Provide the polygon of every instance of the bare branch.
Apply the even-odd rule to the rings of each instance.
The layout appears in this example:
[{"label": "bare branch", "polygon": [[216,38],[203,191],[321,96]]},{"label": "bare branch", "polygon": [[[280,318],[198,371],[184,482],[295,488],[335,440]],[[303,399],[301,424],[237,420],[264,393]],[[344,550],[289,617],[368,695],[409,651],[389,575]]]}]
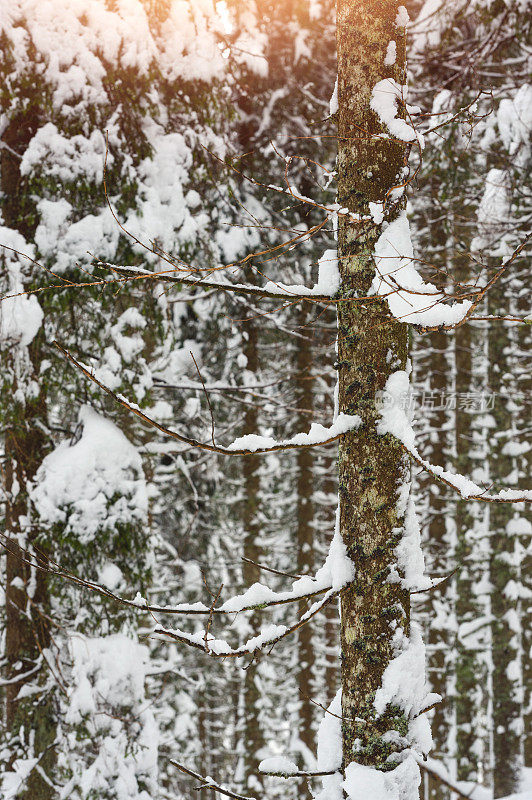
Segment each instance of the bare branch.
[{"label": "bare branch", "polygon": [[290,573],[283,571],[277,570],[257,562],[245,557],[242,557],[242,561],[246,562],[258,567],[261,570],[269,572],[273,574],[278,575],[289,577],[293,579],[299,579],[305,576]]},{"label": "bare branch", "polygon": [[[463,800],[475,800],[476,789],[482,787],[474,785],[472,790],[460,788],[460,785],[453,781],[446,774],[442,775],[443,769],[438,769],[438,765],[431,759],[430,761],[424,761],[418,758],[418,763],[421,770],[429,774],[444,786],[450,789],[455,793]],[[470,793],[465,794],[465,790]]]},{"label": "bare branch", "polygon": [[427,588],[410,591],[410,595],[414,595],[433,591],[439,588],[443,584],[452,578],[460,568],[460,566],[455,567],[448,575],[438,579],[433,583],[433,585]]},{"label": "bare branch", "polygon": [[461,326],[470,319],[475,310],[488,292],[507,270],[520,254],[532,239],[532,233],[529,233],[523,240],[510,256],[500,267],[497,271],[484,287],[477,293],[477,297],[472,303],[467,312],[461,320],[453,325],[435,326],[430,327],[422,326],[422,331],[425,332],[437,330],[453,330]]},{"label": "bare branch", "polygon": [[287,773],[279,771],[270,771],[260,770],[261,773],[265,775],[287,779],[302,777],[308,778],[328,776],[336,774],[339,770],[317,771],[298,771]]},{"label": "bare branch", "polygon": [[216,783],[211,778],[206,778],[172,759],[168,759],[169,762],[183,773],[200,781],[201,783],[201,788],[207,788],[233,799],[234,800],[256,800],[256,798],[237,794]]}]

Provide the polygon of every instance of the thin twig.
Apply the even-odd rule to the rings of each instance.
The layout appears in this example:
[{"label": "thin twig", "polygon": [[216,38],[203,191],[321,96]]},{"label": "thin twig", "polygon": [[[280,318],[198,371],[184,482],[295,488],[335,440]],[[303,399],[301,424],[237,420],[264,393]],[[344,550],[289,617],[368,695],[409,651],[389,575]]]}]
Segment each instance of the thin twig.
[{"label": "thin twig", "polygon": [[420,769],[428,773],[443,785],[450,789],[459,796],[462,800],[471,800],[472,797],[477,787],[473,787],[470,793],[466,795],[456,784],[449,779],[441,776],[437,770],[425,762],[419,759],[418,762]]},{"label": "thin twig", "polygon": [[196,360],[192,351],[189,351],[195,366],[206,397],[211,418],[211,434],[212,442],[213,446],[216,446],[215,437],[215,425],[213,412],[209,396],[204,382]]},{"label": "thin twig", "polygon": [[441,579],[436,583],[426,589],[422,589],[411,591],[409,595],[422,594],[420,593],[430,592],[435,590],[452,578],[460,568],[458,565],[456,568],[452,570],[449,574]]},{"label": "thin twig", "polygon": [[256,798],[237,794],[213,782],[210,778],[208,779],[170,758],[167,760],[174,766],[182,772],[200,781],[201,781],[201,788],[209,788],[234,800],[256,800]]},{"label": "thin twig", "polygon": [[260,569],[277,575],[284,576],[294,579],[299,579],[305,576],[293,574],[275,569],[261,564],[246,557],[242,557],[242,561],[252,564]]},{"label": "thin twig", "polygon": [[164,434],[194,448],[216,453],[233,456],[238,455],[242,456],[259,455],[268,453],[288,450],[307,449],[318,447],[334,442],[345,434],[340,433],[318,442],[313,442],[306,444],[296,444],[289,441],[281,442],[269,447],[262,447],[255,450],[230,448],[204,443],[173,430],[167,428],[148,416],[139,408],[134,406],[114,392],[104,384],[86,367],[78,361],[55,340],[53,344],[75,367],[119,404],[151,426],[155,428]]}]

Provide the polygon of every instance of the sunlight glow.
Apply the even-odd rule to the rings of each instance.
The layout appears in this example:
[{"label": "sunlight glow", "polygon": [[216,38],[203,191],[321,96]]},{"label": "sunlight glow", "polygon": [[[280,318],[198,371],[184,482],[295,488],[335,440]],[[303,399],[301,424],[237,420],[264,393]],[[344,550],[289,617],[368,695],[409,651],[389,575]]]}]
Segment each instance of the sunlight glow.
[{"label": "sunlight glow", "polygon": [[216,4],[216,10],[221,19],[224,31],[227,35],[233,32],[233,28],[230,17],[228,9],[226,0],[219,0]]}]

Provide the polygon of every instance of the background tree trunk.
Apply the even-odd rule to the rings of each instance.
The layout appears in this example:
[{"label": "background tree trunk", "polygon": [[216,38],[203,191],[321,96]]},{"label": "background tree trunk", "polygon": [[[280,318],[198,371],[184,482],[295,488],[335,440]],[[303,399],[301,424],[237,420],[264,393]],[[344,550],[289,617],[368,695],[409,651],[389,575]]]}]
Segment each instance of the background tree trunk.
[{"label": "background tree trunk", "polygon": [[[32,524],[32,512],[28,495],[29,485],[48,450],[46,406],[39,375],[42,358],[43,330],[27,347],[17,343],[4,348],[2,355],[2,393],[5,451],[5,466],[2,472],[4,494],[6,499],[6,580],[5,593],[6,613],[5,650],[6,662],[4,673],[7,684],[4,693],[4,719],[11,762],[18,757],[27,757],[31,735],[33,756],[41,758],[39,764],[45,774],[49,774],[54,761],[55,720],[50,692],[43,687],[48,667],[42,651],[50,645],[49,601],[46,575],[23,564],[25,548],[40,555],[46,561],[46,552],[34,543],[40,531]],[[21,187],[20,160],[5,147],[0,150],[1,162],[0,181],[3,222],[29,239],[32,234],[32,218],[28,211],[29,200]],[[3,142],[16,153],[23,154],[38,125],[38,116],[33,112],[12,122],[3,135]],[[53,790],[34,768],[25,783],[25,790],[18,796],[23,800],[46,800],[53,796]],[[40,691],[29,691],[25,697],[20,697],[25,686],[40,687]]]},{"label": "background tree trunk", "polygon": [[[258,770],[259,754],[265,745],[261,716],[261,695],[257,663],[253,663],[244,673],[244,783],[247,790],[260,791],[263,787],[263,780]],[[244,473],[244,498],[242,519],[245,538],[243,552],[245,558],[258,563],[262,561],[263,550],[260,544],[261,527],[259,517],[260,475],[261,457],[250,453],[243,461],[242,466]],[[244,325],[246,339],[243,350],[247,360],[246,367],[247,373],[253,376],[254,382],[258,382],[259,359],[258,350],[258,334],[256,321],[252,319]],[[250,404],[246,406],[244,417],[244,433],[251,433],[259,430],[258,410],[253,398],[249,396]],[[243,568],[243,579],[245,587],[261,581],[260,568],[246,561]],[[260,610],[249,615],[249,626],[251,634],[258,634],[262,622]],[[248,273],[248,280],[253,281],[253,275]]]},{"label": "background tree trunk", "polygon": [[[302,449],[297,452],[297,529],[296,533],[297,553],[297,574],[314,574],[314,556],[315,552],[313,491],[315,479],[315,458],[311,449]],[[313,627],[310,623],[298,629],[297,676],[299,711],[299,737],[303,745],[312,753],[315,749],[314,714],[311,700],[314,691],[313,678],[315,655],[313,644]],[[314,386],[312,378],[312,345],[310,339],[310,333],[305,327],[308,321],[308,309],[306,303],[301,303],[298,312],[298,329],[302,337],[296,339],[297,405],[299,409],[297,430],[302,431],[308,427],[309,414],[314,408]],[[299,796],[301,800],[312,797],[306,781],[302,780],[299,787]],[[302,617],[308,607],[308,602],[300,602],[299,612]]]}]

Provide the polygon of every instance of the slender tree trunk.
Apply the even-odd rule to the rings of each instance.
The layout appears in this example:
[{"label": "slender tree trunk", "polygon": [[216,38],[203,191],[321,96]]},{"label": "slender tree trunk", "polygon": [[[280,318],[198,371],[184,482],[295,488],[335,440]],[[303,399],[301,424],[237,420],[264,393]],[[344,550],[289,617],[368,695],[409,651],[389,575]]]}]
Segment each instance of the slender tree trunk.
[{"label": "slender tree trunk", "polygon": [[[513,588],[519,586],[516,537],[510,524],[514,511],[508,504],[494,504],[490,511],[490,522],[492,549],[490,564],[490,580],[492,587],[492,613],[494,618],[492,626],[493,701],[493,785],[495,799],[518,791],[521,775],[521,741],[520,666],[519,659],[520,637],[517,594]],[[510,395],[514,382],[509,361],[509,338],[507,326],[495,321],[489,328],[490,389],[495,393],[495,404],[491,413],[496,421],[497,439],[492,440],[490,456],[490,478],[497,486],[512,484],[516,465],[507,447],[514,444],[512,433],[512,401]],[[508,306],[504,295],[505,287],[498,285],[488,298],[490,314],[506,314]]]},{"label": "slender tree trunk", "polygon": [[[328,707],[338,692],[340,676],[339,662],[340,624],[339,604],[335,602],[328,605],[324,611],[323,634],[325,663],[324,678],[324,697],[323,704]],[[328,448],[322,459],[323,483],[323,490],[326,498],[331,498],[323,511],[326,523],[324,527],[327,535],[322,547],[326,547],[330,539],[330,531],[334,530],[335,518],[335,509],[337,504],[338,490],[338,482],[336,457]],[[325,378],[325,383],[328,388],[328,398],[333,397],[336,377],[333,373]]]},{"label": "slender tree trunk", "polygon": [[[297,573],[313,575],[314,571],[314,514],[313,497],[315,476],[314,471],[314,456],[311,449],[302,449],[297,452]],[[310,699],[313,694],[313,676],[315,657],[313,645],[313,628],[310,623],[298,629],[298,653],[297,676],[299,711],[299,737],[304,746],[312,753],[315,749],[315,739],[313,707]],[[298,415],[298,431],[305,430],[308,426],[308,411],[313,411],[312,347],[308,331],[304,328],[309,318],[307,305],[302,303],[298,311],[298,328],[303,337],[296,340],[296,362],[298,393],[297,403],[302,412]],[[302,781],[299,788],[299,798],[311,797],[306,781]],[[307,609],[307,603],[302,602],[299,609],[302,616]]]},{"label": "slender tree trunk", "polygon": [[[260,708],[261,695],[257,665],[253,664],[246,670],[244,679],[244,768],[246,789],[260,791],[263,785],[258,768],[260,750],[265,747]],[[259,542],[261,532],[259,519],[260,467],[261,461],[260,456],[252,454],[243,460],[244,478],[244,502],[242,519],[245,533],[244,546],[244,557],[255,562],[260,562],[262,557],[262,549]],[[256,322],[252,320],[244,325],[246,339],[243,351],[247,359],[246,371],[256,379],[259,365],[258,346],[258,332]],[[258,411],[256,405],[247,405],[244,417],[244,432],[249,433],[256,432],[259,428]],[[244,585],[249,586],[261,580],[260,569],[249,562],[244,562],[243,575]],[[248,619],[251,632],[258,633],[261,625],[260,612],[253,612]]]},{"label": "slender tree trunk", "polygon": [[[405,719],[390,707],[378,716],[373,702],[384,672],[393,657],[392,638],[393,622],[409,631],[409,596],[399,583],[387,583],[388,568],[395,562],[394,550],[401,525],[397,512],[398,489],[405,477],[406,465],[400,444],[391,437],[377,435],[376,392],[383,389],[391,372],[407,367],[407,327],[391,318],[385,302],[371,302],[365,306],[347,301],[338,304],[339,411],[362,416],[363,427],[342,437],[339,452],[340,532],[355,569],[355,582],[341,593],[341,617],[343,749],[344,768],[353,761],[386,770],[391,766],[385,761],[395,748],[381,736],[388,731],[404,727]],[[370,107],[373,86],[388,76],[404,83],[405,47],[404,30],[395,26],[398,4],[390,0],[369,0],[365,3],[337,0],[338,87],[339,108],[338,205],[367,217],[370,202],[383,202],[389,189],[401,182],[406,147],[395,139],[378,137],[385,131]],[[373,250],[383,227],[370,223],[357,224],[341,216],[337,233],[342,297],[368,293],[375,271]],[[397,41],[397,62],[392,68],[384,65],[388,42]],[[398,214],[396,205],[388,217]]]},{"label": "slender tree trunk", "polygon": [[[485,504],[459,500],[455,505],[456,541],[455,613],[456,617],[455,670],[455,727],[456,777],[460,780],[470,780],[482,783],[485,771],[485,762],[489,761],[489,673],[487,665],[489,658],[489,628],[478,624],[489,612],[489,599],[478,591],[486,574],[489,532]],[[455,471],[465,475],[472,475],[486,469],[486,434],[479,407],[475,408],[474,397],[486,389],[486,331],[481,323],[461,326],[454,331],[456,377],[455,448]],[[449,190],[458,198],[449,212],[448,265],[455,280],[465,283],[471,280],[472,268],[467,252],[476,228],[476,209],[464,193],[464,177],[468,174],[469,160],[456,144],[457,154],[454,163],[454,178]]]},{"label": "slender tree trunk", "polygon": [[[457,539],[456,560],[457,571],[456,582],[456,621],[458,633],[455,647],[456,693],[455,706],[456,728],[456,754],[457,776],[458,780],[477,780],[480,756],[477,747],[479,731],[474,721],[478,721],[480,709],[480,695],[479,676],[481,672],[476,638],[465,632],[475,628],[480,615],[480,608],[474,589],[478,576],[474,570],[478,543],[475,537],[475,503],[460,500],[456,505],[456,535]],[[471,327],[466,325],[455,331],[456,361],[456,389],[458,398],[466,397],[473,391],[472,362],[473,339]],[[456,441],[456,471],[469,476],[473,470],[472,449],[473,430],[471,414],[462,408],[457,408],[455,429]]]},{"label": "slender tree trunk", "polygon": [[[42,688],[47,669],[42,651],[50,645],[48,586],[45,576],[23,563],[25,549],[38,553],[43,560],[47,554],[34,543],[39,531],[32,525],[29,495],[29,484],[46,454],[46,406],[39,373],[42,359],[42,330],[27,348],[16,343],[4,349],[2,356],[2,422],[5,444],[5,466],[2,472],[3,488],[6,501],[6,581],[5,585],[6,619],[4,676],[8,682],[5,689],[3,714],[8,741],[9,759],[39,757],[39,766],[44,774],[50,774],[54,761],[55,722],[50,693]],[[27,200],[21,190],[20,162],[8,149],[1,149],[1,171],[2,211],[4,223],[30,239],[32,233],[31,222],[24,205]],[[32,115],[13,121],[3,135],[3,141],[14,151],[22,154],[35,132],[38,120]],[[34,768],[25,783],[25,788],[16,796],[28,800],[46,800],[53,796],[53,790]],[[30,691],[24,697],[24,687],[33,688],[40,686],[40,690]]]},{"label": "slender tree trunk", "polygon": [[[514,514],[514,529],[519,539],[523,556],[521,567],[523,597],[521,622],[522,632],[523,676],[523,758],[525,767],[532,768],[532,659],[529,654],[532,653],[532,603],[525,600],[532,595],[532,520],[530,511],[523,510]],[[532,416],[532,372],[527,366],[530,362],[530,354],[532,350],[532,338],[530,326],[521,325],[516,332],[517,358],[516,372],[517,376],[517,390],[520,398],[522,413],[517,421],[521,437],[525,440],[529,426],[529,421]],[[526,481],[532,473],[532,448],[522,455],[521,475]],[[523,292],[517,300],[515,306],[516,313],[524,317],[528,312],[529,297]],[[528,277],[529,267],[526,262],[522,269],[522,275],[518,276],[525,286]]]},{"label": "slender tree trunk", "polygon": [[[431,727],[434,744],[433,755],[448,766],[448,749],[451,721],[450,717],[452,698],[449,692],[450,655],[452,646],[452,627],[448,623],[452,608],[449,604],[449,584],[444,584],[442,589],[427,598],[429,613],[427,639],[429,654],[428,676],[432,690],[444,699],[435,709]],[[437,331],[430,336],[430,351],[429,368],[431,392],[434,397],[435,409],[424,408],[421,413],[429,417],[431,440],[430,454],[433,463],[446,467],[448,459],[447,438],[449,434],[446,424],[450,413],[445,410],[445,401],[449,390],[447,349],[449,345],[448,336]],[[452,555],[447,528],[447,518],[450,513],[448,491],[443,487],[433,482],[429,478],[423,482],[429,498],[428,545],[430,556],[430,572],[442,576],[450,573]],[[428,800],[449,800],[449,789],[429,773],[426,778]]]}]

